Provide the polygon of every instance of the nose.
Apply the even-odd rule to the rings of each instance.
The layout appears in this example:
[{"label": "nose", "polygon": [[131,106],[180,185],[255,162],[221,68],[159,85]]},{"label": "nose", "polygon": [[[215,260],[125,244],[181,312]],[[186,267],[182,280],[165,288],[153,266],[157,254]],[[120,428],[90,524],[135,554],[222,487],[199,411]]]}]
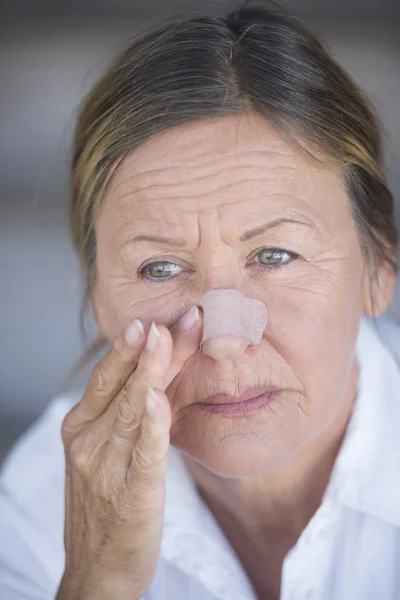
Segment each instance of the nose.
[{"label": "nose", "polygon": [[228,360],[236,360],[240,358],[250,344],[250,340],[244,336],[228,334],[229,335],[218,335],[204,340],[202,347],[203,354],[217,361]]},{"label": "nose", "polygon": [[245,297],[238,289],[214,289],[207,292],[202,298],[200,304],[203,310],[203,329],[202,350],[204,354],[216,360],[232,360],[240,358],[250,344],[255,345],[259,344],[268,320],[267,310],[263,301]]}]

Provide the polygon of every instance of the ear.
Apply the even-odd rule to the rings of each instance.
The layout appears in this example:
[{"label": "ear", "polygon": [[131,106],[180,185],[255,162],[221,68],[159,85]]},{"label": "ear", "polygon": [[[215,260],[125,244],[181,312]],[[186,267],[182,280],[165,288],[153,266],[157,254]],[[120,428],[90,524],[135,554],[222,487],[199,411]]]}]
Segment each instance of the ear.
[{"label": "ear", "polygon": [[376,317],[382,314],[387,308],[392,300],[396,279],[396,274],[393,268],[388,262],[381,260],[375,272],[372,267],[365,270],[364,285],[364,298],[363,309],[370,317]]}]

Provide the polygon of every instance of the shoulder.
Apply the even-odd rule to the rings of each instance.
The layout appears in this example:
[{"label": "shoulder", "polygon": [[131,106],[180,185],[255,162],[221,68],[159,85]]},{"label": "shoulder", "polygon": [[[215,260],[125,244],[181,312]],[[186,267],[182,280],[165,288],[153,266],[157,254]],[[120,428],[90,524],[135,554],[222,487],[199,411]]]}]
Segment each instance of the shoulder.
[{"label": "shoulder", "polygon": [[30,598],[36,598],[34,589],[42,589],[48,586],[49,594],[44,594],[40,597],[51,597],[62,573],[64,564],[63,532],[64,520],[64,492],[65,470],[64,453],[61,435],[61,425],[65,416],[80,397],[78,392],[55,398],[48,406],[40,418],[18,439],[5,460],[0,475],[0,554],[0,596],[7,591],[7,597],[15,598],[23,597],[26,592]]}]

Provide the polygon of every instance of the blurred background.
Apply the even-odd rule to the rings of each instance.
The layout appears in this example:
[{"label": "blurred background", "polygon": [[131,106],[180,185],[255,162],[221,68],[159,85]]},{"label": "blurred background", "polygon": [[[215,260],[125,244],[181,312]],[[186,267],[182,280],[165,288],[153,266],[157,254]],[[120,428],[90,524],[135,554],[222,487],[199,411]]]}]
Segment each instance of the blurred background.
[{"label": "blurred background", "polygon": [[[66,385],[65,377],[73,364],[85,350],[79,327],[79,315],[82,293],[77,264],[68,236],[67,226],[69,149],[79,102],[118,50],[129,44],[136,33],[164,16],[196,10],[218,14],[236,5],[229,1],[141,0],[0,0],[0,371],[0,461],[12,443],[39,415],[54,396],[70,389],[80,389],[84,386],[94,362],[71,383]],[[372,98],[384,127],[387,170],[397,204],[397,218],[400,222],[400,0],[293,0],[291,5],[311,22],[338,60]],[[400,320],[400,283],[390,312]],[[89,317],[88,342],[96,335],[93,321]]]}]

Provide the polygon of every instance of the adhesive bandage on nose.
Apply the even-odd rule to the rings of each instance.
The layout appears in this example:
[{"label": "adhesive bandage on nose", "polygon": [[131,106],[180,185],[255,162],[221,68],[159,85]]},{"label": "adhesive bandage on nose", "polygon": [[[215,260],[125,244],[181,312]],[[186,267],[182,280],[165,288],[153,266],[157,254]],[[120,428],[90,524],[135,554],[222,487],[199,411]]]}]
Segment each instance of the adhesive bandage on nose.
[{"label": "adhesive bandage on nose", "polygon": [[[262,301],[246,297],[237,289],[214,289],[205,293],[199,302],[204,314],[202,343],[210,338],[227,335],[241,336],[249,340],[252,345],[257,345],[261,340],[265,328],[268,322],[268,315],[266,306]],[[172,320],[174,324],[188,311],[190,306],[175,313]]]},{"label": "adhesive bandage on nose", "polygon": [[208,291],[204,294],[200,302],[204,315],[202,344],[207,339],[218,336],[229,335],[242,336],[248,339],[252,345],[257,345],[261,340],[265,328],[268,322],[268,315],[266,306],[262,301],[244,296],[239,290],[233,289],[216,289]]}]

